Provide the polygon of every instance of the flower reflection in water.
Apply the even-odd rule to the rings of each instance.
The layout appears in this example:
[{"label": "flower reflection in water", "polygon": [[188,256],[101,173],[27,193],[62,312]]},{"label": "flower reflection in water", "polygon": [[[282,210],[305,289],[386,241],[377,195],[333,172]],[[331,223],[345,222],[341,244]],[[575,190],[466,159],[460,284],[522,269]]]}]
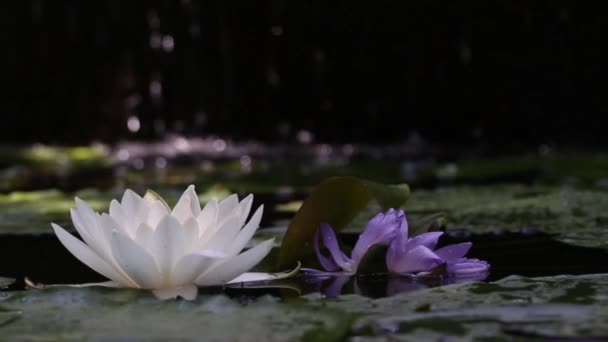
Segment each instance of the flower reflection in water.
[{"label": "flower reflection in water", "polygon": [[320,293],[327,298],[335,298],[341,295],[351,294],[355,294],[367,297],[387,297],[418,290],[453,284],[485,280],[489,274],[488,272],[477,273],[471,276],[457,277],[433,275],[419,276],[414,276],[394,274],[354,275],[346,275],[342,274],[336,275],[313,273],[309,273],[305,272],[304,282],[312,285],[315,291]]}]

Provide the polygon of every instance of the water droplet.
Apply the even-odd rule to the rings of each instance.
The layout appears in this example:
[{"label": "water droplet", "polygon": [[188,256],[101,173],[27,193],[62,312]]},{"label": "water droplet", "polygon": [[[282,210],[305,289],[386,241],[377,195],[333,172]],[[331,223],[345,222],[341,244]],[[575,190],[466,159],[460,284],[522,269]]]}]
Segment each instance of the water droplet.
[{"label": "water droplet", "polygon": [[135,133],[139,131],[141,127],[139,118],[136,116],[133,115],[129,117],[127,121],[127,127],[130,132]]},{"label": "water droplet", "polygon": [[297,137],[296,137],[299,143],[304,144],[310,144],[313,140],[313,135],[310,131],[306,130],[301,130],[297,133]]},{"label": "water droplet", "polygon": [[153,80],[152,82],[151,80],[149,87],[150,95],[157,98],[161,96],[162,94],[162,83],[158,80]]},{"label": "water droplet", "polygon": [[223,152],[226,148],[226,143],[225,141],[221,139],[218,139],[213,142],[213,148],[218,152]]},{"label": "water droplet", "polygon": [[129,159],[130,155],[129,151],[125,149],[122,149],[118,151],[117,156],[118,160],[123,161],[125,161]]},{"label": "water droplet", "polygon": [[162,39],[162,47],[164,51],[169,52],[173,51],[175,44],[173,36],[169,35],[165,35]]},{"label": "water droplet", "polygon": [[190,144],[187,139],[186,139],[183,137],[177,137],[174,144],[176,149],[181,152],[188,152],[190,149]]}]

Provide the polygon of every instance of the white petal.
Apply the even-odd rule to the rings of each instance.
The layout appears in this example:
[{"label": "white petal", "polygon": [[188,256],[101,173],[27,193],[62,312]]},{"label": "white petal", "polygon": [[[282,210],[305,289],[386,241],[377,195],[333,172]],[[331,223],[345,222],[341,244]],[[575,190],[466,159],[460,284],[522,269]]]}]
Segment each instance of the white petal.
[{"label": "white petal", "polygon": [[192,251],[199,238],[199,226],[196,220],[192,218],[183,223],[184,236],[184,240],[183,253],[188,253]]},{"label": "white petal", "polygon": [[149,212],[147,217],[146,222],[150,227],[156,227],[164,217],[170,214],[170,209],[165,205],[163,201],[156,201],[156,202],[149,204]]},{"label": "white petal", "polygon": [[118,201],[114,200],[112,200],[110,204],[109,211],[109,215],[116,221],[120,228],[123,233],[127,233],[128,232],[124,229],[128,226],[129,222],[129,219],[127,215]]},{"label": "white petal", "polygon": [[250,282],[266,281],[275,279],[275,275],[271,273],[257,272],[247,272],[249,273],[244,273],[232,280],[227,282],[227,284],[241,283]]},{"label": "white petal", "polygon": [[200,207],[200,203],[195,191],[193,185],[190,185],[182,195],[173,209],[172,214],[182,223],[188,219],[192,217],[197,217],[201,211]]},{"label": "white petal", "polygon": [[71,287],[75,288],[96,287],[121,288],[125,287],[120,284],[116,282],[112,281],[99,282],[93,283],[71,284],[44,284],[34,283],[26,277],[25,282],[27,288],[42,289],[48,288]]},{"label": "white petal", "polygon": [[235,238],[226,249],[226,253],[230,256],[236,255],[241,252],[241,251],[251,239],[258,228],[263,214],[264,205],[261,205],[256,211],[251,218],[247,224],[240,231]]},{"label": "white petal", "polygon": [[[95,253],[108,262],[113,261],[111,252],[109,235],[112,229],[116,227],[115,223],[112,227],[107,227],[108,221],[115,222],[105,213],[100,216],[83,206],[84,202],[79,204],[79,208],[72,208],[70,211],[72,220],[76,229],[84,241]],[[84,220],[83,217],[88,217],[87,221]],[[84,222],[90,222],[86,224]]]},{"label": "white petal", "polygon": [[206,249],[210,249],[220,251],[224,251],[231,243],[235,238],[241,227],[239,224],[240,220],[238,216],[232,216],[226,221],[218,228],[213,236],[209,238],[207,242],[203,244],[202,248]]},{"label": "white petal", "polygon": [[114,288],[118,288],[125,287],[120,284],[114,281],[108,281],[104,282],[89,283],[77,284],[70,284],[52,285],[49,286],[55,287],[53,286],[62,287],[64,286],[77,288],[94,287],[101,287]]},{"label": "white petal", "polygon": [[138,210],[143,199],[136,193],[130,189],[126,189],[124,193],[121,201],[121,205],[123,209],[127,215],[134,215]]},{"label": "white petal", "polygon": [[250,194],[240,202],[239,207],[240,205],[240,212],[239,214],[241,218],[239,225],[241,227],[244,225],[250,212],[252,205],[253,200],[253,196],[254,195]]},{"label": "white petal", "polygon": [[98,242],[102,250],[104,259],[108,259],[112,258],[112,253],[110,244],[111,242],[111,235],[113,231],[120,231],[119,225],[117,223],[113,218],[106,213],[103,213],[98,219],[98,230],[95,236],[96,241]]},{"label": "white petal", "polygon": [[101,247],[102,251],[98,253],[104,260],[110,264],[120,273],[133,284],[135,283],[124,271],[118,263],[114,257],[111,244],[112,244],[112,232],[121,232],[120,228],[113,218],[106,213],[103,213],[98,220],[98,234],[96,238]]},{"label": "white petal", "polygon": [[289,271],[276,273],[254,272],[250,272],[244,273],[230,281],[226,284],[244,283],[251,282],[266,281],[277,280],[289,278],[293,276],[299,272],[302,265],[298,262],[298,264],[293,270]]},{"label": "white petal", "polygon": [[235,278],[249,270],[259,263],[270,251],[272,249],[274,238],[263,242],[245,252],[231,258],[224,262],[218,263],[215,267],[204,273],[196,279],[195,283],[198,285],[221,285]]},{"label": "white petal", "polygon": [[91,232],[89,232],[89,226],[85,225],[84,221],[81,217],[78,208],[71,208],[70,211],[71,218],[75,228],[81,237],[88,245],[94,249],[92,245],[94,244],[94,239]]},{"label": "white petal", "polygon": [[164,282],[168,281],[174,264],[181,255],[183,246],[185,245],[183,228],[179,221],[171,215],[169,215],[162,219],[155,231],[150,242],[149,249],[150,253],[155,259]]},{"label": "white petal", "polygon": [[234,209],[238,208],[239,204],[238,197],[236,194],[232,194],[223,200],[218,204],[218,221],[222,221],[223,220],[229,215],[233,213]]},{"label": "white petal", "polygon": [[143,247],[150,252],[150,247],[153,235],[154,235],[154,231],[150,226],[145,223],[141,223],[136,231],[135,240],[139,245]]},{"label": "white petal", "polygon": [[90,236],[92,236],[91,231],[96,227],[97,221],[97,214],[90,207],[86,202],[77,197],[75,199],[76,204],[76,208],[81,219],[83,227],[89,232]]},{"label": "white petal", "polygon": [[78,259],[93,270],[106,277],[126,287],[135,287],[136,285],[126,278],[98,255],[92,251],[89,247],[66,231],[61,227],[53,223],[52,224],[53,230],[63,245]]},{"label": "white petal", "polygon": [[140,223],[145,222],[150,209],[148,202],[143,200],[143,198],[136,193],[129,189],[127,189],[123,196],[121,204],[122,210],[126,218],[123,225],[123,229],[128,232],[130,238],[134,238],[136,230]]},{"label": "white petal", "polygon": [[222,258],[226,256],[222,254],[212,255],[207,255],[200,253],[193,253],[184,256],[176,263],[171,276],[171,284],[176,286],[191,283],[211,265],[213,261],[218,260],[218,258]]},{"label": "white petal", "polygon": [[171,209],[166,202],[159,194],[152,190],[147,190],[146,194],[144,195],[143,200],[150,205],[151,205],[157,202],[161,202],[162,206],[165,208],[167,213],[171,211]]},{"label": "white petal", "polygon": [[198,292],[198,288],[193,284],[183,285],[183,286],[168,288],[160,289],[156,289],[152,291],[156,298],[160,300],[175,299],[178,297],[180,297],[186,300],[192,300],[196,299]]},{"label": "white petal", "polygon": [[62,286],[66,286],[79,288],[90,287],[100,287],[115,288],[119,288],[123,287],[122,285],[114,281],[106,281],[106,282],[86,283],[80,284],[76,284],[60,285]]},{"label": "white petal", "polygon": [[197,218],[197,222],[199,226],[199,236],[211,236],[213,232],[212,227],[216,224],[217,220],[218,210],[218,203],[216,199],[213,199],[207,203],[200,213]]},{"label": "white petal", "polygon": [[161,279],[159,271],[153,258],[145,249],[126,236],[115,231],[112,235],[112,249],[115,259],[127,275],[132,279],[142,288],[158,288],[161,284]]}]

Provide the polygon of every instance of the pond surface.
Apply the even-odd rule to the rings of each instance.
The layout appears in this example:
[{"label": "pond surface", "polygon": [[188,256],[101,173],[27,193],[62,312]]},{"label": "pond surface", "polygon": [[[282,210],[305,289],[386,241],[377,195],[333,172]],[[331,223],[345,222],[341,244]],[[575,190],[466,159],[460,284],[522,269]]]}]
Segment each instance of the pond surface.
[{"label": "pond surface", "polygon": [[[16,279],[14,283],[0,282],[0,340],[201,340],[247,340],[252,336],[268,341],[301,340],[373,340],[384,337],[413,341],[447,339],[451,340],[608,339],[608,201],[607,192],[608,156],[529,156],[447,163],[440,158],[407,163],[403,154],[383,155],[381,166],[371,150],[349,159],[342,151],[333,162],[323,158],[328,148],[284,152],[278,160],[235,145],[223,157],[201,153],[177,157],[131,148],[129,159],[118,158],[119,150],[110,153],[97,147],[76,149],[25,149],[9,154],[2,148],[4,162],[0,162],[0,216],[0,276]],[[283,237],[289,221],[311,189],[321,178],[337,174],[354,174],[385,183],[409,182],[413,190],[405,208],[411,219],[439,212],[444,213],[442,245],[469,240],[475,244],[469,255],[488,261],[493,266],[486,280],[460,283],[439,277],[418,279],[385,275],[381,269],[382,260],[375,260],[378,270],[353,277],[316,278],[302,275],[275,283],[260,283],[245,287],[201,288],[196,302],[175,301],[161,302],[142,291],[60,287],[26,291],[24,279],[43,284],[68,284],[104,280],[68,253],[50,231],[50,221],[69,227],[69,211],[75,195],[89,201],[98,211],[106,210],[107,203],[128,186],[140,192],[151,187],[174,202],[186,184],[196,183],[202,201],[234,192],[255,194],[255,205],[264,203],[267,210],[256,238]],[[354,223],[341,232],[340,240],[351,246],[359,234]],[[279,242],[271,254],[257,269],[275,271]],[[244,150],[250,158],[246,167],[239,156]],[[580,167],[568,166],[575,161]],[[345,149],[333,146],[332,151]]]}]

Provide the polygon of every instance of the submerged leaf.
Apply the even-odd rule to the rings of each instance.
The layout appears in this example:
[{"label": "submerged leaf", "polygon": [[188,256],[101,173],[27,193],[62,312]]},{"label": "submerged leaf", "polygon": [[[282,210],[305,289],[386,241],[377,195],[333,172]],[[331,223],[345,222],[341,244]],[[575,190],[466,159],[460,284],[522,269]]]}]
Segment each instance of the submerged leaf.
[{"label": "submerged leaf", "polygon": [[409,187],[405,185],[384,185],[364,180],[354,177],[333,177],[326,180],[315,187],[310,195],[304,202],[289,225],[288,229],[283,239],[279,260],[280,266],[285,269],[299,260],[306,265],[316,264],[312,247],[313,238],[316,231],[321,223],[328,223],[337,231],[343,228],[370,205],[378,205],[385,210],[391,207],[397,208],[402,206],[406,201],[409,195]]}]

